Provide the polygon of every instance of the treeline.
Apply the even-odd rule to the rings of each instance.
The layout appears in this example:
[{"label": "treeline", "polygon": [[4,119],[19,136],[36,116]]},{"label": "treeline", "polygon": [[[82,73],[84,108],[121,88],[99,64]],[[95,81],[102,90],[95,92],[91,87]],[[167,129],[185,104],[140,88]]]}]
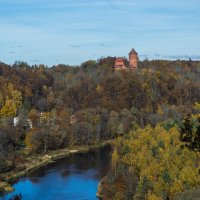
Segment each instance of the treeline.
[{"label": "treeline", "polygon": [[[77,145],[98,143],[105,140],[125,135],[133,128],[138,126],[143,127],[149,124],[155,127],[157,123],[164,121],[180,123],[182,118],[188,114],[194,112],[192,106],[196,102],[200,102],[200,62],[190,61],[150,61],[146,60],[139,63],[139,67],[136,71],[115,73],[113,69],[115,58],[110,57],[106,58],[102,58],[97,61],[88,61],[79,66],[75,67],[64,65],[60,65],[49,68],[43,65],[30,66],[26,63],[22,62],[17,62],[11,66],[0,62],[0,172],[9,170],[23,163],[25,151],[35,153]],[[13,122],[13,117],[17,117],[15,125]]]}]

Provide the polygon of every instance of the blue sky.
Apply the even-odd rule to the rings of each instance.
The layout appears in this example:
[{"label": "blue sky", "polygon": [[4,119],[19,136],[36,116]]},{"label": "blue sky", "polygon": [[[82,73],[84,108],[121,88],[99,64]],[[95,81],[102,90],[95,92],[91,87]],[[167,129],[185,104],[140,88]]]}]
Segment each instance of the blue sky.
[{"label": "blue sky", "polygon": [[30,64],[45,64],[49,66],[60,63],[66,64],[77,65],[89,59],[97,59],[103,56],[128,56],[128,53],[133,46],[138,52],[141,60],[147,57],[150,59],[188,59],[189,57],[200,60],[200,0],[168,0],[166,1],[156,0],[58,0],[0,0],[0,61],[10,64],[17,60],[27,61]]}]

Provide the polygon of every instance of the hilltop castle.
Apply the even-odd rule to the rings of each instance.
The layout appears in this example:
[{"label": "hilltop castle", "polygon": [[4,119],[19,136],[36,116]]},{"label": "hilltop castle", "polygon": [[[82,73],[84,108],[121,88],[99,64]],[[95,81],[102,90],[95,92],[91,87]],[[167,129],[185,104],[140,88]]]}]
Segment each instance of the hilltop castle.
[{"label": "hilltop castle", "polygon": [[120,57],[116,58],[114,67],[115,71],[124,70],[133,70],[137,69],[138,65],[138,56],[137,52],[133,49],[132,49],[129,54],[129,67],[127,68],[124,63],[124,59]]}]

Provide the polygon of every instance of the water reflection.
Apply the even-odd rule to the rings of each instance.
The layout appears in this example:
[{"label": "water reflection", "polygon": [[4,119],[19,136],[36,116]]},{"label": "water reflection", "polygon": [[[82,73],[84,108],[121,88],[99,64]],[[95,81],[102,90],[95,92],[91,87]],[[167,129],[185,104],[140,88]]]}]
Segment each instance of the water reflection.
[{"label": "water reflection", "polygon": [[20,179],[14,184],[15,192],[9,194],[2,197],[3,200],[7,200],[15,194],[21,193],[23,196],[23,200],[36,200],[40,199],[47,200],[61,200],[65,199],[70,200],[92,200],[96,199],[96,193],[99,181],[101,177],[105,175],[108,170],[110,166],[110,147],[105,147],[105,148],[93,151],[86,154],[79,154],[73,155],[66,159],[56,162],[30,173],[28,176]]}]

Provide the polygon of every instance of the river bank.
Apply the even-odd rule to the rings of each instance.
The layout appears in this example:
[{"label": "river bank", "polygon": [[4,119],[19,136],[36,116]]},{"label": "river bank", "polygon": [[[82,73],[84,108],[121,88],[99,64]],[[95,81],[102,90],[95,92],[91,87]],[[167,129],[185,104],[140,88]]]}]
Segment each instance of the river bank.
[{"label": "river bank", "polygon": [[63,149],[52,151],[47,152],[49,153],[44,154],[40,154],[28,156],[25,160],[23,167],[23,169],[19,169],[17,168],[14,170],[6,173],[0,174],[0,176],[3,181],[0,182],[0,192],[11,192],[13,189],[10,184],[11,183],[21,177],[26,175],[28,173],[37,169],[41,167],[57,161],[68,157],[71,155],[79,153],[86,153],[90,151],[91,150],[93,150],[105,147],[105,146],[110,145],[111,141],[106,141],[102,143],[94,145],[86,146],[81,146],[70,148]]},{"label": "river bank", "polygon": [[96,195],[99,199],[103,199],[104,196],[103,191],[103,186],[104,182],[103,184],[103,178],[102,178],[99,183],[98,185],[98,189]]}]

